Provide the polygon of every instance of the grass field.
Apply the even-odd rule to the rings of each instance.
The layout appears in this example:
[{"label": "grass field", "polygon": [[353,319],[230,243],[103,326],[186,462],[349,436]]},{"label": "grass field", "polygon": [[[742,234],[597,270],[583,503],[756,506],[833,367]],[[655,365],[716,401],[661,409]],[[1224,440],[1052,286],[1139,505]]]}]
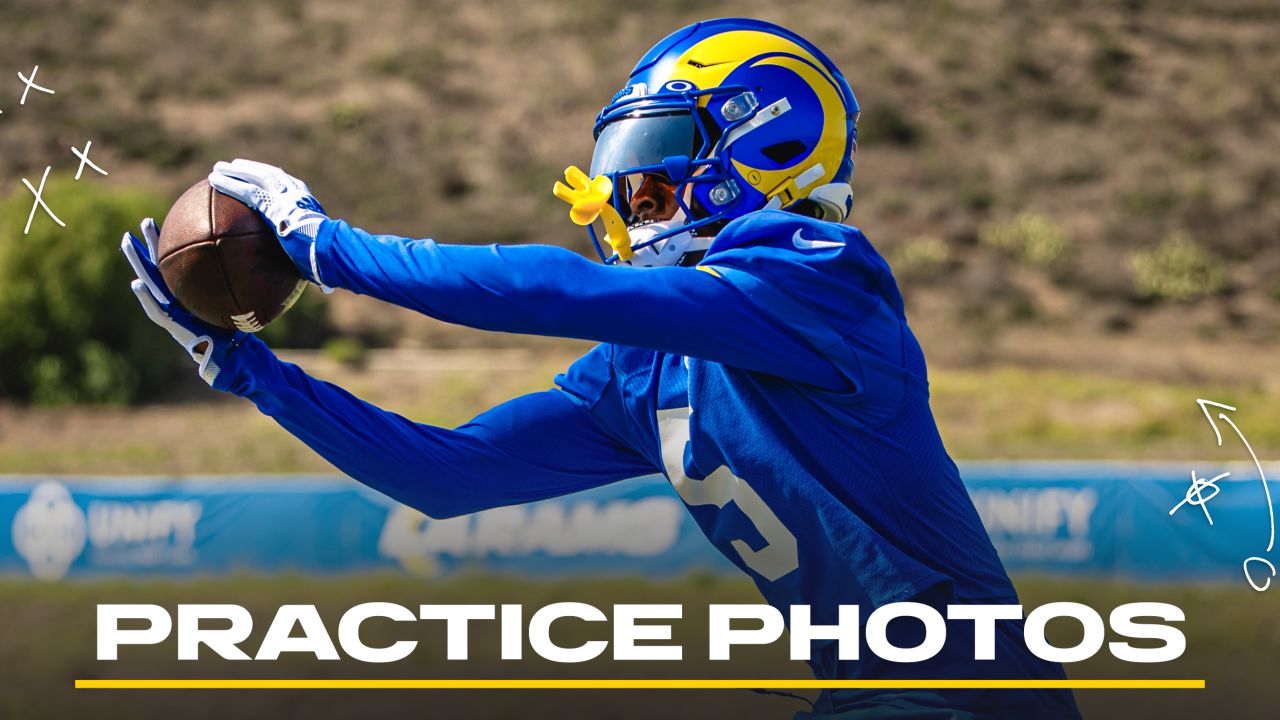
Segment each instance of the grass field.
[{"label": "grass field", "polygon": [[[414,714],[427,717],[626,718],[788,717],[805,706],[798,701],[740,691],[380,691],[75,691],[72,679],[142,677],[591,678],[804,678],[807,668],[785,660],[786,642],[760,648],[741,648],[727,664],[705,660],[705,605],[718,602],[759,602],[757,593],[745,580],[697,577],[668,581],[611,580],[538,582],[475,576],[431,583],[390,575],[367,575],[333,579],[239,577],[181,582],[98,582],[49,585],[10,581],[0,582],[0,600],[6,626],[0,638],[0,667],[6,668],[0,717],[41,719],[79,716],[205,719],[233,717],[316,718]],[[252,654],[275,607],[287,603],[316,603],[333,634],[338,612],[357,603],[376,600],[402,604],[519,602],[531,608],[566,599],[607,607],[614,602],[682,602],[686,620],[676,623],[674,639],[685,647],[684,663],[594,661],[572,667],[529,658],[517,665],[497,660],[497,634],[493,623],[474,623],[469,661],[445,661],[443,628],[423,622],[409,630],[372,624],[365,640],[419,639],[422,644],[408,660],[384,666],[290,660],[265,666],[206,660],[178,664],[173,640],[155,648],[125,648],[115,664],[94,661],[94,603],[143,602],[173,607],[182,602],[234,602],[248,607],[258,621],[246,647]],[[1232,718],[1271,718],[1280,690],[1273,679],[1274,659],[1280,651],[1280,623],[1274,610],[1274,597],[1233,586],[1165,586],[1024,578],[1018,583],[1025,606],[1064,600],[1084,602],[1101,609],[1132,601],[1156,599],[1180,605],[1186,612],[1187,653],[1177,662],[1158,666],[1124,665],[1106,654],[1067,669],[1072,678],[1206,678],[1206,690],[1096,690],[1077,693],[1086,718],[1197,718],[1211,715],[1227,704]],[[570,621],[557,628],[557,642],[606,638],[599,629]],[[1073,641],[1073,628],[1050,625],[1052,638],[1061,645]]]},{"label": "grass field", "polygon": [[[1262,457],[1280,446],[1280,427],[1268,415],[1280,402],[1280,384],[1241,379],[1213,383],[1161,378],[1119,377],[1057,369],[1006,366],[983,370],[958,368],[934,370],[931,379],[934,412],[949,450],[959,459],[1086,459],[1176,460],[1209,456],[1218,449],[1194,399],[1204,396],[1239,407],[1236,419]],[[201,387],[194,389],[198,402],[153,405],[130,409],[103,407],[24,409],[0,407],[0,468],[6,473],[175,474],[257,472],[325,472],[333,469],[245,401],[222,397]],[[511,349],[387,354],[364,371],[345,368],[312,353],[289,355],[320,377],[333,380],[364,398],[421,422],[451,426],[516,395],[550,387],[553,376],[573,360],[572,347],[553,346],[550,350]]]}]

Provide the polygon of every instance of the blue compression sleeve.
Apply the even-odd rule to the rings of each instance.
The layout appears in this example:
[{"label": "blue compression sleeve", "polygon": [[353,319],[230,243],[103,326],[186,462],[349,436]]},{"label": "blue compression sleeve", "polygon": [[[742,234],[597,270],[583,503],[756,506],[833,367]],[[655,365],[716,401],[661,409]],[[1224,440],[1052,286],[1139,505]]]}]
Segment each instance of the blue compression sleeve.
[{"label": "blue compression sleeve", "polygon": [[564,248],[538,245],[500,246],[441,245],[433,241],[371,235],[342,221],[325,221],[318,234],[315,250],[322,282],[409,308],[448,322],[486,330],[578,338],[689,356],[832,389],[847,389],[847,380],[817,348],[760,309],[732,284],[707,272],[687,267],[640,268],[598,265]]},{"label": "blue compression sleeve", "polygon": [[504,403],[453,430],[419,424],[358,399],[339,387],[311,378],[295,365],[281,361],[260,341],[252,337],[228,358],[218,388],[249,399],[263,412],[349,476],[434,518],[448,517],[504,505],[531,502],[659,471],[656,467],[603,431],[580,400],[559,389],[526,395]]}]

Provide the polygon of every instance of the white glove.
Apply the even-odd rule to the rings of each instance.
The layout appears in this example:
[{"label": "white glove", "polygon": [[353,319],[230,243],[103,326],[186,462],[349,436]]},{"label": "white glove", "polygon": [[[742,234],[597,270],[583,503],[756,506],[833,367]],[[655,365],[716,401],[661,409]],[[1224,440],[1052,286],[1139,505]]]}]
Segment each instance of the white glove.
[{"label": "white glove", "polygon": [[227,330],[206,324],[182,308],[165,284],[162,276],[154,261],[159,235],[154,219],[148,218],[141,222],[141,232],[146,244],[131,233],[126,233],[122,238],[121,249],[137,276],[131,284],[132,290],[150,319],[169,333],[197,363],[200,376],[213,388],[227,390],[216,382],[228,355],[244,342],[247,333]]},{"label": "white glove", "polygon": [[258,211],[273,228],[286,252],[304,277],[320,286],[327,292],[331,291],[320,279],[315,252],[315,239],[320,226],[328,217],[305,183],[291,176],[278,167],[245,159],[237,159],[231,162],[217,162],[207,180],[216,190],[232,197]]}]

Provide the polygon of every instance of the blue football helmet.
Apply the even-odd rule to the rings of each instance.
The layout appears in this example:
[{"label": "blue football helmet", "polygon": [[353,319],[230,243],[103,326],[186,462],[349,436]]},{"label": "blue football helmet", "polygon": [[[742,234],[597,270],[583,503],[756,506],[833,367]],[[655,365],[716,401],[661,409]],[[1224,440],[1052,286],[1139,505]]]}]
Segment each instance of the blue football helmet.
[{"label": "blue football helmet", "polygon": [[[701,22],[676,31],[648,51],[632,71],[627,84],[598,115],[594,128],[596,143],[589,174],[595,188],[605,192],[615,223],[605,223],[604,245],[593,222],[583,222],[575,206],[575,222],[586,225],[598,252],[606,263],[665,265],[697,263],[719,229],[730,220],[761,209],[783,209],[840,223],[850,214],[852,202],[851,182],[859,106],[849,84],[828,57],[803,38],[777,25],[752,19],[721,19]],[[639,219],[631,202],[645,180],[653,176],[670,185],[677,209],[669,220]],[[557,195],[571,202],[567,187],[557,187]],[[571,168],[579,181],[588,180],[581,172]],[[618,231],[620,217],[627,230]]]}]

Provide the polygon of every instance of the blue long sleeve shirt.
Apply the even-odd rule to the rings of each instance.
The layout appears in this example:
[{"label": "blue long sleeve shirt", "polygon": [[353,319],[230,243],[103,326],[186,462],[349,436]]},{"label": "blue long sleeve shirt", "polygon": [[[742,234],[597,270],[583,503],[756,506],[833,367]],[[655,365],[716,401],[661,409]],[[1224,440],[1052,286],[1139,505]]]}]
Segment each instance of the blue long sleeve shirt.
[{"label": "blue long sleeve shirt", "polygon": [[[218,383],[243,396],[348,475],[435,518],[546,498],[654,472],[665,474],[710,542],[754,580],[766,599],[776,606],[810,604],[814,623],[835,624],[841,603],[872,607],[916,597],[959,602],[1017,603],[1013,589],[938,434],[929,406],[925,359],[907,324],[899,290],[885,262],[858,229],[767,210],[737,219],[720,231],[698,267],[639,268],[597,265],[563,249],[541,246],[458,246],[365,233],[339,221],[325,221],[316,239],[316,265],[323,282],[415,310],[442,320],[479,329],[588,339],[600,343],[555,379],[557,388],[511,400],[452,430],[424,425],[370,405],[279,360],[254,338],[232,355]],[[1021,640],[1021,624],[999,623],[998,654],[1004,661],[974,666],[971,649],[950,643],[935,662],[911,666],[912,677],[947,677],[959,662],[972,677],[1063,677],[1061,667],[1030,656]],[[1076,717],[1069,692],[934,694],[941,707],[975,707],[985,717]],[[811,664],[820,678],[886,677],[902,671],[874,658],[839,661],[833,642],[817,642]],[[876,701],[864,692],[824,693],[818,709],[832,711]]]},{"label": "blue long sleeve shirt", "polygon": [[[327,221],[317,235],[317,262],[323,282],[411,309],[444,321],[486,330],[578,338],[718,361],[815,385],[845,386],[849,381],[798,333],[756,310],[733,285],[695,268],[606,267],[561,248],[545,246],[459,246],[367,233],[340,221]],[[574,373],[560,378],[560,388],[516,398],[453,430],[418,424],[365,402],[337,387],[310,377],[294,365],[279,361],[261,342],[250,340],[224,369],[230,391],[254,401],[257,407],[349,476],[436,518],[566,494],[598,485],[662,471],[615,437],[601,434],[600,422],[587,409],[597,381]]]}]

